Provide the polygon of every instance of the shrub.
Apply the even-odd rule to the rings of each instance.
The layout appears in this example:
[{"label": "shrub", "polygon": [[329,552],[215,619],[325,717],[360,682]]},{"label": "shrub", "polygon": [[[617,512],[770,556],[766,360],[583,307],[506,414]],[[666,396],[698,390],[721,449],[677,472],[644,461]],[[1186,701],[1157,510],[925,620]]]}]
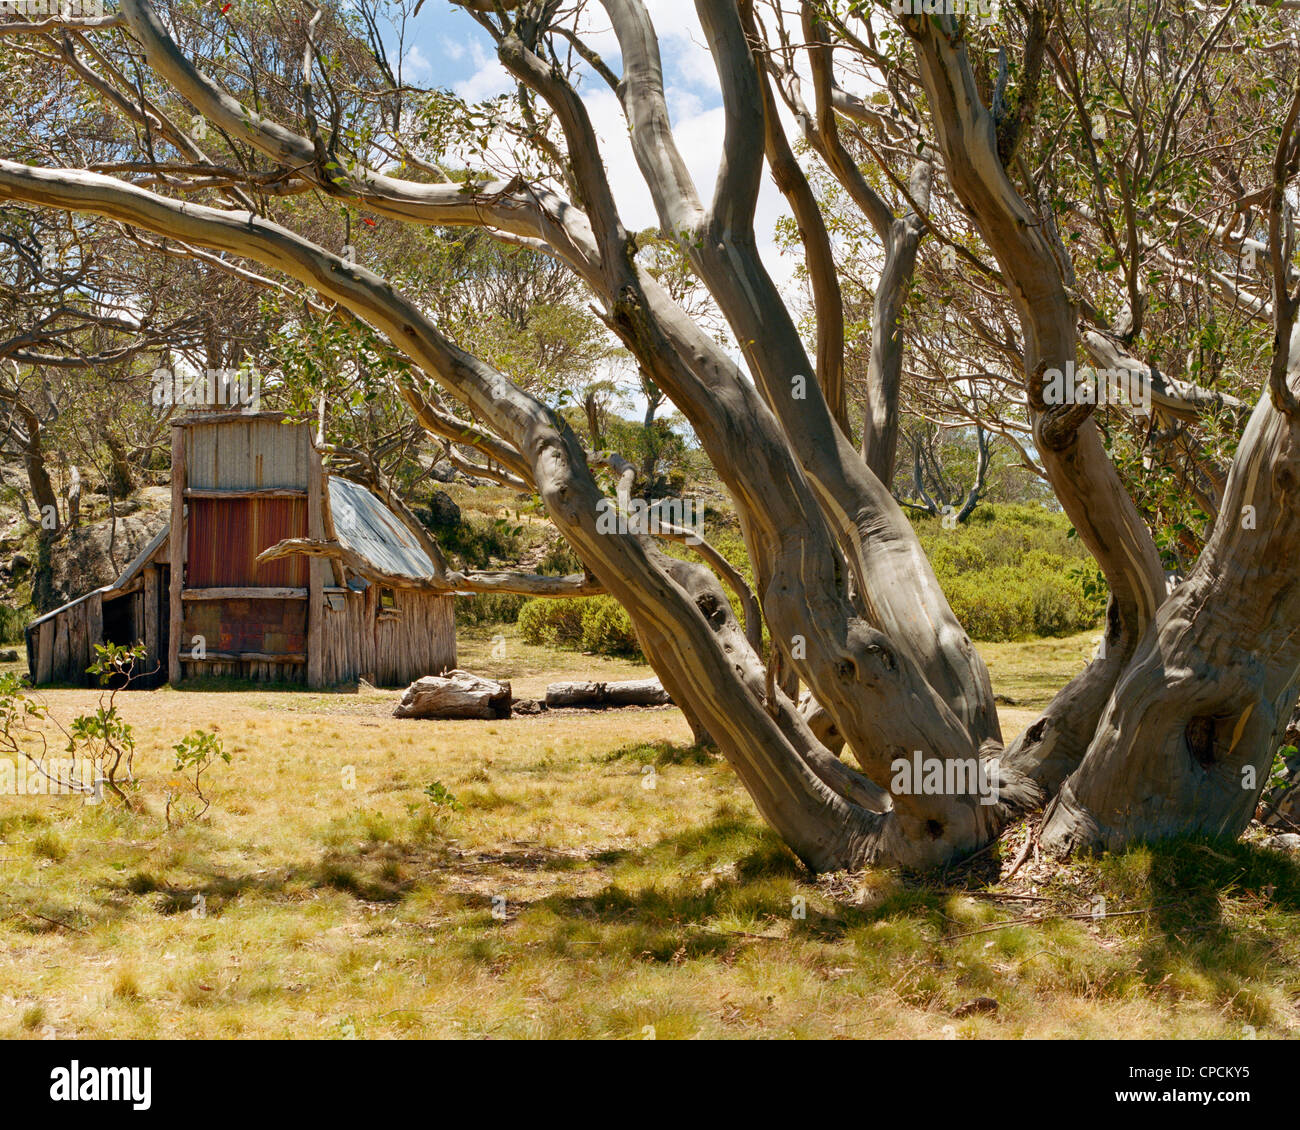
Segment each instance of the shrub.
[{"label": "shrub", "polygon": [[524,548],[523,528],[500,518],[490,518],[473,512],[454,525],[432,530],[444,552],[458,557],[466,568],[487,568],[494,559],[500,561],[516,561]]},{"label": "shrub", "polygon": [[582,650],[604,655],[640,655],[640,647],[629,615],[618,602],[608,596],[599,596],[587,600],[582,620]]},{"label": "shrub", "polygon": [[564,599],[538,598],[527,601],[520,610],[518,618],[520,633],[525,642],[537,645],[587,651],[605,655],[640,656],[640,649],[628,614],[616,600],[607,596]]},{"label": "shrub", "polygon": [[519,612],[517,622],[524,642],[542,646],[580,648],[582,639],[583,598],[554,599],[548,598],[535,598],[525,602]]},{"label": "shrub", "polygon": [[7,606],[0,606],[0,642],[6,645],[23,642],[24,637],[25,617],[18,609]]},{"label": "shrub", "polygon": [[487,624],[514,623],[528,598],[520,594],[508,593],[481,593],[465,597],[457,597],[455,605],[455,618],[458,625],[465,626]]},{"label": "shrub", "polygon": [[1099,613],[1094,603],[1085,596],[1078,581],[1066,572],[1067,563],[1061,558],[1056,568],[1046,561],[1031,561],[1027,558],[1023,566],[999,566],[992,569],[940,578],[955,614],[972,638],[987,641],[1005,641],[1037,636],[1068,635],[1096,625]]},{"label": "shrub", "polygon": [[537,563],[534,571],[544,575],[563,575],[581,573],[583,568],[580,560],[563,539],[556,539],[548,547]]},{"label": "shrub", "polygon": [[1096,626],[1105,608],[1107,590],[1095,564],[1073,534],[1065,515],[1026,505],[981,505],[966,523],[948,531],[935,519],[913,516],[920,540],[956,616],[974,640],[1005,641],[1030,637],[1067,635]]}]

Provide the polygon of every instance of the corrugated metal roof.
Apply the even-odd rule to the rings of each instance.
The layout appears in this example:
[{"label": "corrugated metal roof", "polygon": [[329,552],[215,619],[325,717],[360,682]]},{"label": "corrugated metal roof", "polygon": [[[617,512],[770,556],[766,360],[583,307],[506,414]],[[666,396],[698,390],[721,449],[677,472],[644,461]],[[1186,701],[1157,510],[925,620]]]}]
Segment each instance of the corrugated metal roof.
[{"label": "corrugated metal roof", "polygon": [[382,501],[365,487],[345,479],[330,475],[328,479],[329,503],[335,530],[339,543],[359,554],[380,572],[421,580],[433,578],[436,574],[435,566],[414,536]]}]

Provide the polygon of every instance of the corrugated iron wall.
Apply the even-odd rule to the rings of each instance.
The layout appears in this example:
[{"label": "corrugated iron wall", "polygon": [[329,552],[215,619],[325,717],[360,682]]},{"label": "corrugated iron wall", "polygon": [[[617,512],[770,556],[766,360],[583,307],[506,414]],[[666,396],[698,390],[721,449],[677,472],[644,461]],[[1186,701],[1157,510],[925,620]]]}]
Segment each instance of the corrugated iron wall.
[{"label": "corrugated iron wall", "polygon": [[189,431],[186,462],[187,486],[198,489],[242,489],[286,488],[307,489],[310,434],[305,425],[284,423],[258,416],[191,427]]},{"label": "corrugated iron wall", "polygon": [[255,563],[257,554],[282,540],[307,536],[307,502],[305,498],[253,498],[231,499],[195,498],[189,500],[187,586],[191,588],[228,587],[306,587],[308,559],[298,556],[260,564]]},{"label": "corrugated iron wall", "polygon": [[196,635],[203,637],[207,650],[222,653],[256,653],[268,655],[292,655],[304,653],[306,646],[306,600],[262,599],[234,599],[189,601],[185,608],[183,647]]}]

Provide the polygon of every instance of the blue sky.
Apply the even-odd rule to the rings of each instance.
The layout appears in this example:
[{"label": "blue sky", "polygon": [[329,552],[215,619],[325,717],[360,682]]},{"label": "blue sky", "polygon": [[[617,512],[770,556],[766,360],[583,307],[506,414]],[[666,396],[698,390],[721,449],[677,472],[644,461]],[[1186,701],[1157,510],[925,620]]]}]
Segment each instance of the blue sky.
[{"label": "blue sky", "polygon": [[[646,0],[659,35],[665,70],[666,93],[679,145],[705,200],[711,195],[722,143],[722,113],[716,76],[695,15],[694,0]],[[474,19],[445,0],[427,0],[409,31],[403,59],[404,79],[419,85],[450,87],[466,99],[480,100],[513,89],[510,80],[495,59],[492,43]],[[584,98],[601,142],[613,189],[629,228],[657,227],[657,218],[628,143],[626,125],[614,95],[603,82],[593,77],[583,88]],[[766,263],[780,285],[787,285],[794,264],[776,251],[773,235],[778,216],[785,214],[784,201],[766,179],[756,224]],[[587,38],[617,73],[620,64],[616,40],[599,4],[590,4],[590,31]]]}]

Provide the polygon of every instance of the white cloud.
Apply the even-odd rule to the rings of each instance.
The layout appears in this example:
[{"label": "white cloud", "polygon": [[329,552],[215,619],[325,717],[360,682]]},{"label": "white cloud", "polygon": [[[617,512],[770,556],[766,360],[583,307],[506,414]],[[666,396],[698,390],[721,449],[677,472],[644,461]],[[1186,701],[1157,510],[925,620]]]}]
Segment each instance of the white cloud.
[{"label": "white cloud", "polygon": [[468,46],[474,72],[470,77],[455,84],[455,92],[469,102],[477,102],[510,91],[513,87],[513,81],[494,55],[489,53],[477,40],[471,40]]},{"label": "white cloud", "polygon": [[411,46],[402,59],[402,70],[405,78],[415,82],[428,82],[433,76],[433,66],[418,44]]}]

